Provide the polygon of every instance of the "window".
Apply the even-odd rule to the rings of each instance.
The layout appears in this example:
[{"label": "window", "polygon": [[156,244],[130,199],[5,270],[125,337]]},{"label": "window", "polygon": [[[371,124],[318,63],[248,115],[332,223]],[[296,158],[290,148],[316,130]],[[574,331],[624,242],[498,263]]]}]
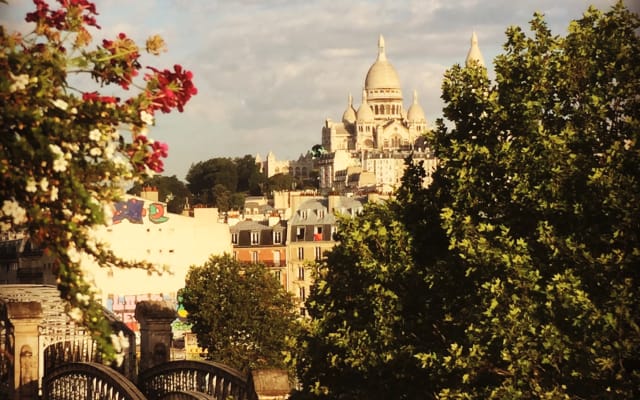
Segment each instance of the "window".
[{"label": "window", "polygon": [[300,315],[304,317],[305,315],[306,317],[306,309],[303,307],[301,307],[300,310]]},{"label": "window", "polygon": [[255,231],[253,232],[251,232],[251,245],[255,245],[259,244],[260,235],[259,232]]},{"label": "window", "polygon": [[299,266],[298,269],[298,280],[300,280],[304,281],[305,277],[305,268],[303,266]]},{"label": "window", "polygon": [[274,231],[273,234],[273,242],[274,244],[278,244],[282,243],[282,232],[278,231]]},{"label": "window", "polygon": [[320,260],[322,257],[322,251],[321,247],[315,247],[315,260]]},{"label": "window", "polygon": [[237,246],[238,242],[238,233],[233,233],[232,232],[231,237],[232,244],[236,244]]},{"label": "window", "polygon": [[300,260],[304,260],[304,248],[302,247],[298,247],[297,251],[298,255],[298,259]]},{"label": "window", "polygon": [[280,270],[276,270],[275,272],[274,270],[274,276],[277,281],[281,283],[281,272]]},{"label": "window", "polygon": [[299,288],[299,296],[302,301],[305,301],[306,299],[306,288],[303,286]]},{"label": "window", "polygon": [[319,241],[323,240],[323,227],[321,226],[315,226],[314,229],[314,233],[313,240],[315,241]]},{"label": "window", "polygon": [[281,262],[281,257],[280,251],[273,251],[273,262],[274,266],[280,266]]},{"label": "window", "polygon": [[239,252],[235,251],[233,253],[233,258],[234,260],[238,260],[238,253]]},{"label": "window", "polygon": [[305,227],[301,226],[300,226],[296,228],[296,238],[299,240],[303,240],[305,236]]},{"label": "window", "polygon": [[320,219],[324,218],[325,214],[325,210],[323,209],[318,209],[317,212],[318,218],[320,218]]},{"label": "window", "polygon": [[251,258],[253,263],[257,263],[259,259],[258,256],[258,252],[256,251],[252,251],[251,254]]}]

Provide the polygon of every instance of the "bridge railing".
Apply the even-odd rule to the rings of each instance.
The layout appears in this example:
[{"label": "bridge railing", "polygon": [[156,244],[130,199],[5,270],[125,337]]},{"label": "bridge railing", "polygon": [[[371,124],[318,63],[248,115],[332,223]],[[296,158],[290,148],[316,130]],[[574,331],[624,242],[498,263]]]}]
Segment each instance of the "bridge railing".
[{"label": "bridge railing", "polygon": [[138,385],[142,392],[150,399],[161,399],[173,392],[194,392],[203,393],[216,400],[226,400],[230,398],[237,400],[257,400],[255,390],[248,382],[247,377],[236,370],[220,363],[209,361],[179,360],[181,361],[173,361],[155,366],[140,373],[138,377]]},{"label": "bridge railing", "polygon": [[98,363],[88,362],[70,363],[58,367],[46,375],[43,380],[42,399],[47,400],[74,400],[97,399],[124,400],[146,400],[146,398],[138,388],[128,379],[107,366]]}]

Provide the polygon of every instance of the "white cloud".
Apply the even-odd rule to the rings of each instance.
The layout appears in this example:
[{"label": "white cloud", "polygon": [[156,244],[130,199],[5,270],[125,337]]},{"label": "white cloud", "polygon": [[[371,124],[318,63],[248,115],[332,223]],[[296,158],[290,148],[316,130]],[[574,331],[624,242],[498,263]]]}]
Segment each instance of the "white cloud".
[{"label": "white cloud", "polygon": [[[526,28],[535,10],[543,11],[550,27],[555,34],[565,34],[569,20],[579,18],[588,5],[583,0],[541,0],[534,2],[506,0],[383,0],[375,1],[283,0],[273,1],[253,0],[231,1],[187,0],[97,0],[98,21],[103,27],[100,35],[112,37],[121,31],[141,42],[150,34],[161,33],[170,51],[158,57],[143,60],[167,69],[178,63],[193,71],[199,92],[187,106],[184,113],[158,117],[152,134],[170,144],[170,155],[165,173],[183,178],[192,163],[214,157],[274,152],[278,158],[296,158],[320,141],[321,131],[325,118],[340,119],[346,106],[349,93],[353,95],[355,108],[359,105],[366,72],[376,58],[378,34],[385,35],[387,55],[399,74],[406,106],[410,104],[414,88],[419,94],[419,100],[430,122],[441,115],[440,87],[443,73],[451,64],[464,62],[471,32],[477,31],[481,49],[488,63],[501,51],[505,28],[514,24]],[[25,28],[22,15],[30,4],[0,6],[4,26]],[[615,0],[594,0],[594,4],[602,9],[614,4]]]}]

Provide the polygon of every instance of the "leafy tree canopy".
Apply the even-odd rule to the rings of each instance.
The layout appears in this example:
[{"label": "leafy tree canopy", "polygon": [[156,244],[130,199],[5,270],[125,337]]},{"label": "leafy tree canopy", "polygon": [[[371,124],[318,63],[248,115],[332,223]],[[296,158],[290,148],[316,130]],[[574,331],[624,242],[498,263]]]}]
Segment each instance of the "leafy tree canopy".
[{"label": "leafy tree canopy", "polygon": [[185,287],[181,292],[185,309],[188,313],[188,319],[193,325],[192,330],[197,336],[200,345],[208,350],[208,356],[211,360],[218,361],[245,371],[250,368],[271,367],[285,367],[285,358],[284,353],[287,349],[288,336],[295,335],[297,327],[293,301],[290,294],[286,292],[270,272],[262,264],[242,264],[227,255],[211,257],[204,266],[192,266],[186,278]]},{"label": "leafy tree canopy", "polygon": [[237,191],[247,193],[248,195],[255,196],[262,194],[262,187],[266,180],[265,175],[261,173],[258,165],[256,164],[255,157],[250,155],[245,155],[244,157],[235,159],[234,162],[236,164],[238,175],[238,184]]},{"label": "leafy tree canopy", "polygon": [[640,397],[640,218],[640,58],[639,19],[620,3],[605,13],[590,7],[582,18],[571,23],[566,38],[552,35],[540,14],[531,21],[531,37],[518,27],[508,28],[504,54],[495,59],[496,80],[489,80],[486,69],[478,65],[454,66],[446,72],[443,85],[444,114],[454,124],[449,129],[440,121],[433,141],[440,163],[432,185],[426,190],[420,187],[423,172],[419,166],[408,168],[396,201],[367,208],[361,220],[344,221],[339,229],[340,241],[328,257],[307,305],[314,320],[300,339],[302,349],[296,358],[302,389],[298,398],[585,399]]},{"label": "leafy tree canopy", "polygon": [[206,161],[202,161],[192,165],[189,170],[186,177],[188,188],[194,196],[195,201],[207,205],[215,205],[214,188],[217,185],[221,185],[231,192],[235,192],[238,185],[238,174],[236,166],[232,159],[228,158],[213,158]]},{"label": "leafy tree canopy", "polygon": [[287,190],[292,190],[294,181],[293,176],[289,174],[278,173],[268,178],[267,185],[267,193],[270,193],[274,191]]}]

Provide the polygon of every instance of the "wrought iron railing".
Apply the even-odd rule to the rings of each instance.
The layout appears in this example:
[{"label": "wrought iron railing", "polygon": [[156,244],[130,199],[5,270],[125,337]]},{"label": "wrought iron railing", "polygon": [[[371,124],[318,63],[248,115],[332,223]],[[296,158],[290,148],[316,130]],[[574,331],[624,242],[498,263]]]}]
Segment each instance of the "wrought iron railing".
[{"label": "wrought iron railing", "polygon": [[44,376],[42,396],[44,400],[76,400],[97,399],[124,400],[146,400],[146,398],[133,383],[122,375],[115,372],[110,368],[101,364],[86,362],[82,363],[70,363],[59,367]]},{"label": "wrought iron railing", "polygon": [[195,392],[207,394],[211,398],[218,400],[226,400],[230,398],[237,400],[257,400],[254,388],[250,386],[246,377],[238,371],[222,364],[210,361],[199,361],[181,360],[161,364],[146,370],[139,374],[138,385],[143,393],[150,399],[161,399],[173,392]]}]

